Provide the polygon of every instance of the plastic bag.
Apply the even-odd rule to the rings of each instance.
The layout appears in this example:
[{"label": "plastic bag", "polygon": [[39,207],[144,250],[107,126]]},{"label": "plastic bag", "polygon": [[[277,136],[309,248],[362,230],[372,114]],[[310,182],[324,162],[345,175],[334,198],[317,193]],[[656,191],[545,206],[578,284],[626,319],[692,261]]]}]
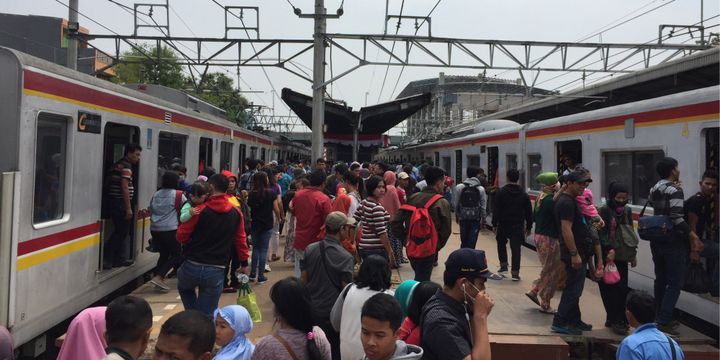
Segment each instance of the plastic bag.
[{"label": "plastic bag", "polygon": [[620,274],[614,261],[608,261],[604,269],[603,278],[603,282],[606,284],[611,285],[615,284],[619,282],[621,278]]},{"label": "plastic bag", "polygon": [[707,293],[710,287],[709,286],[710,280],[701,263],[691,263],[688,268],[687,271],[684,285],[683,290],[693,293],[699,293],[697,294]]},{"label": "plastic bag", "polygon": [[253,322],[257,323],[262,321],[262,315],[257,303],[256,297],[255,293],[251,290],[249,286],[249,282],[242,281],[240,287],[238,291],[238,295],[236,303],[241,306],[245,307],[249,313]]}]

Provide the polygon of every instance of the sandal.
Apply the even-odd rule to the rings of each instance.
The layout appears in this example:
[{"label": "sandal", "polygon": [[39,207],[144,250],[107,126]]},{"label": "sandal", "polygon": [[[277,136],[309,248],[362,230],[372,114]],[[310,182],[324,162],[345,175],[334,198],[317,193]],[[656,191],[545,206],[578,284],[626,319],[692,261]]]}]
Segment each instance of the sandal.
[{"label": "sandal", "polygon": [[548,305],[544,306],[541,305],[541,307],[539,310],[541,313],[553,315],[557,312]]},{"label": "sandal", "polygon": [[538,298],[538,295],[532,291],[528,291],[528,292],[524,294],[532,301],[539,306],[543,307],[542,306]]}]

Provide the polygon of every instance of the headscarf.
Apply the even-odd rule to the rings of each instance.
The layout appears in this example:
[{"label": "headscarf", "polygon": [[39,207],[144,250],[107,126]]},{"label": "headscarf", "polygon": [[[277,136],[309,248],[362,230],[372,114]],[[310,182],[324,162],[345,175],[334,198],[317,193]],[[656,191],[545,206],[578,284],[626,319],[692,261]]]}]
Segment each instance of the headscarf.
[{"label": "headscarf", "polygon": [[391,221],[395,216],[400,207],[400,203],[396,187],[395,188],[396,177],[395,173],[389,170],[385,172],[383,179],[386,187],[386,191],[384,195],[381,199],[378,199],[380,204],[383,206],[390,216]]},{"label": "headscarf", "polygon": [[214,318],[221,316],[231,327],[234,331],[234,336],[230,342],[218,351],[213,360],[250,360],[255,347],[252,343],[245,335],[253,329],[253,323],[248,311],[243,306],[237,305],[230,305],[220,309],[216,309],[214,313]]},{"label": "headscarf", "polygon": [[11,335],[8,330],[4,327],[0,325],[0,360],[14,360],[14,350],[13,343]]},{"label": "headscarf", "polygon": [[542,191],[538,196],[535,202],[533,210],[536,214],[543,200],[549,195],[554,194],[557,189],[558,175],[556,172],[549,171],[545,172],[542,172],[537,175],[536,179],[542,186]]},{"label": "headscarf", "polygon": [[400,304],[402,313],[404,319],[407,315],[407,311],[409,304],[411,300],[412,294],[415,288],[420,282],[413,280],[405,280],[400,284],[395,291],[394,295],[397,300]]},{"label": "headscarf", "polygon": [[94,307],[88,308],[79,313],[71,322],[68,328],[65,339],[61,347],[57,360],[74,360],[79,359],[96,360],[100,360],[104,358],[106,354],[105,350],[107,346],[104,336],[106,330],[105,315],[106,307]]},{"label": "headscarf", "polygon": [[609,208],[616,211],[616,212],[621,213],[624,208],[625,204],[619,204],[614,200],[616,195],[619,193],[629,193],[628,188],[623,184],[617,182],[613,182],[609,185],[608,192],[608,196],[607,200]]}]

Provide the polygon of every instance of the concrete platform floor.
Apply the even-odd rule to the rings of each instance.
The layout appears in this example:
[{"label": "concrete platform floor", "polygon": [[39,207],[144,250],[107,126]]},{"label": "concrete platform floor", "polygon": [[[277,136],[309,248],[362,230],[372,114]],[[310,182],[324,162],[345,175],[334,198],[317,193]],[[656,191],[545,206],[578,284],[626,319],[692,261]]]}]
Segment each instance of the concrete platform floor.
[{"label": "concrete platform floor", "polygon": [[[487,290],[496,302],[489,319],[490,334],[506,334],[539,336],[558,335],[551,332],[552,315],[544,314],[538,311],[538,307],[523,294],[530,289],[541,268],[536,253],[531,249],[523,247],[520,273],[521,281],[511,281],[509,277],[501,281],[488,281]],[[605,315],[597,284],[587,279],[580,303],[583,321],[593,325],[593,330],[580,337],[564,337],[568,341],[584,342],[584,337],[589,337],[595,342],[620,342],[622,338],[604,327]],[[183,307],[176,289],[176,279],[170,279],[166,282],[173,290],[166,292],[158,291],[150,282],[137,289],[133,294],[144,298],[150,303],[153,310],[155,325],[153,329],[148,354],[150,355],[161,325],[168,317],[177,312],[182,311]],[[263,321],[255,325],[248,337],[254,342],[272,332],[274,322],[269,292],[272,284],[281,279],[293,275],[293,264],[278,261],[270,263],[272,271],[266,275],[270,281],[261,285],[253,284],[252,288],[256,293],[258,303],[263,315]],[[476,248],[486,250],[490,271],[496,271],[499,266],[496,244],[493,233],[489,231],[482,231]],[[445,258],[460,245],[458,227],[454,223],[454,230],[445,248],[441,251],[439,265],[433,270],[432,280],[441,284]],[[679,341],[683,343],[709,343],[711,339],[685,326],[681,326]],[[402,279],[412,279],[414,274],[409,264],[404,264],[399,271]],[[220,306],[235,304],[237,294],[223,294],[220,301]],[[552,300],[553,309],[557,307],[561,294],[559,291]]]}]

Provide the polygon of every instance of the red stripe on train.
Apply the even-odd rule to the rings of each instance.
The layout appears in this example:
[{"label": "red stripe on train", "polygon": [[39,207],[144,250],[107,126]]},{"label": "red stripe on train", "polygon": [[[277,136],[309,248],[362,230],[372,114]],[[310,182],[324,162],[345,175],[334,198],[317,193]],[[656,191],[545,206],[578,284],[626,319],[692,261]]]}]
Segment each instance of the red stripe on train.
[{"label": "red stripe on train", "polygon": [[93,223],[84,226],[37,238],[22,242],[18,244],[18,249],[17,256],[20,256],[47,248],[58,245],[80,238],[100,232],[100,223]]}]

